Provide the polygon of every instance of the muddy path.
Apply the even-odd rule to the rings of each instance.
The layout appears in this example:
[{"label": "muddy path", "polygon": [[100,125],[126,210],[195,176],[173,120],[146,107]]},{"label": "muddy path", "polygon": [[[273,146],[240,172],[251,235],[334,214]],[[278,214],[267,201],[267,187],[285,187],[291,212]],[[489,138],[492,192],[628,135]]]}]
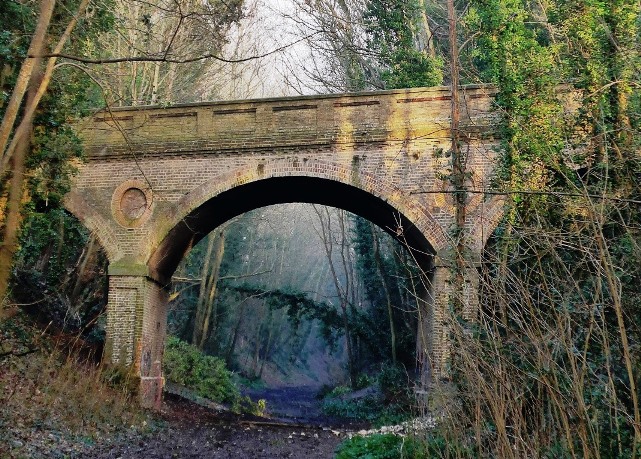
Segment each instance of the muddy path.
[{"label": "muddy path", "polygon": [[255,401],[263,398],[267,403],[267,414],[272,419],[287,423],[303,424],[347,430],[356,430],[369,427],[366,423],[331,417],[322,413],[321,406],[322,402],[316,397],[321,387],[315,386],[284,386],[280,387],[249,389],[243,390],[243,394],[248,396]]},{"label": "muddy path", "polygon": [[95,447],[78,456],[84,458],[122,459],[135,458],[252,458],[334,458],[337,445],[354,429],[324,417],[320,414],[319,405],[311,388],[282,388],[278,389],[264,389],[255,393],[266,400],[273,413],[273,418],[261,418],[254,416],[241,416],[214,411],[174,395],[166,395],[161,417],[163,426],[157,431],[142,437],[122,438],[110,446]]}]

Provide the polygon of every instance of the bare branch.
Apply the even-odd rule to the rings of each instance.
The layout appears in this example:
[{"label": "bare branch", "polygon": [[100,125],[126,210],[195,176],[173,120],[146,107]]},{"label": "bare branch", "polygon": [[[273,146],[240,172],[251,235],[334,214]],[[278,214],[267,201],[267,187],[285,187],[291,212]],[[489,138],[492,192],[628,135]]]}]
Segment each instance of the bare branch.
[{"label": "bare branch", "polygon": [[318,31],[294,41],[261,54],[254,55],[243,58],[230,59],[211,53],[183,59],[169,57],[165,55],[161,56],[150,55],[142,56],[134,56],[106,59],[94,59],[62,53],[58,53],[44,54],[40,56],[30,55],[27,57],[34,58],[62,58],[85,64],[113,64],[127,62],[156,62],[180,64],[186,64],[211,59],[226,63],[241,63],[262,58],[267,57],[280,52],[308,39],[319,33]]}]

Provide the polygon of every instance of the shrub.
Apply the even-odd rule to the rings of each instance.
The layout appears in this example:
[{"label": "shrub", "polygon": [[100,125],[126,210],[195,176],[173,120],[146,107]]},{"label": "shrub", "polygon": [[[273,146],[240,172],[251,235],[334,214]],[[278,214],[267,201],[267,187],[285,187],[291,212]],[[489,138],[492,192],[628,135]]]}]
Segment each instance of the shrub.
[{"label": "shrub", "polygon": [[408,382],[408,377],[406,371],[402,366],[398,365],[387,364],[382,366],[381,371],[377,378],[379,387],[383,395],[386,402],[406,402],[410,392]]},{"label": "shrub", "polygon": [[164,363],[164,369],[167,379],[173,382],[184,386],[195,391],[198,395],[220,403],[227,403],[237,408],[241,401],[240,393],[233,381],[231,372],[227,369],[223,360],[216,357],[205,355],[195,347],[175,337],[169,337],[165,348]]},{"label": "shrub", "polygon": [[337,449],[336,459],[418,459],[445,457],[480,457],[474,448],[461,444],[453,439],[448,439],[436,432],[424,432],[424,436],[417,434],[413,436],[402,436],[389,433],[383,434],[375,434],[367,436],[356,436],[342,442]]},{"label": "shrub", "polygon": [[362,373],[357,376],[354,388],[356,390],[362,389],[370,386],[373,382],[369,375]]},{"label": "shrub", "polygon": [[353,390],[348,386],[339,385],[330,390],[326,395],[326,397],[331,398],[339,397],[348,394]]},{"label": "shrub", "polygon": [[[412,415],[413,395],[408,385],[408,378],[405,370],[402,366],[384,365],[376,378],[383,400],[379,394],[366,395],[357,398],[344,396],[352,392],[352,389],[346,386],[338,386],[330,391],[325,387],[322,405],[322,411],[327,415],[345,418],[365,420],[377,425],[384,425],[398,423],[406,420]],[[366,381],[371,381],[368,376]]]},{"label": "shrub", "polygon": [[344,400],[331,398],[323,401],[322,410],[326,415],[343,418],[363,420],[378,426],[400,423],[408,419],[410,415],[409,411],[398,405],[392,405],[384,406],[377,397],[370,396],[352,400]]},{"label": "shrub", "polygon": [[419,459],[428,457],[425,445],[411,437],[404,437],[391,434],[375,434],[370,436],[356,436],[341,443],[338,448],[336,459],[397,459],[406,458]]}]

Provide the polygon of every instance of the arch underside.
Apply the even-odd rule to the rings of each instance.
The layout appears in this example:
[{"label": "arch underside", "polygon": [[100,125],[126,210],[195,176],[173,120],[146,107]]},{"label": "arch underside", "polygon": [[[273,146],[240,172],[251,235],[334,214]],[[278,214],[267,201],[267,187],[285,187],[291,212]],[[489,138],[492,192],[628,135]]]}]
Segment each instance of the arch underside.
[{"label": "arch underside", "polygon": [[296,203],[307,203],[323,205],[339,208],[360,216],[370,221],[386,231],[398,240],[411,252],[423,270],[431,269],[432,257],[436,251],[426,235],[402,213],[389,203],[360,188],[330,179],[305,176],[285,176],[261,179],[230,188],[210,198],[183,217],[169,232],[152,255],[148,264],[150,273],[154,278],[162,283],[168,283],[174,271],[187,252],[212,230],[229,220],[248,211],[275,204]]}]

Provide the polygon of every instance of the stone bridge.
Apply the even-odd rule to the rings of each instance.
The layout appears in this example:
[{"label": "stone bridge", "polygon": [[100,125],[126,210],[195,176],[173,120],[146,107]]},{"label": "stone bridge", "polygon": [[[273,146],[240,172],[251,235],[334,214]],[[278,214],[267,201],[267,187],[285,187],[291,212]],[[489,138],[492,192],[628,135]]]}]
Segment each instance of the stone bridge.
[{"label": "stone bridge", "polygon": [[[107,311],[107,345],[104,359],[128,367],[140,378],[141,400],[144,406],[159,406],[163,384],[161,365],[167,318],[168,288],[178,263],[192,247],[218,225],[248,210],[279,203],[306,202],[338,207],[367,218],[402,241],[415,256],[429,278],[417,347],[426,368],[438,374],[449,354],[443,320],[448,301],[454,210],[450,181],[450,88],[439,87],[364,93],[193,104],[165,107],[124,107],[101,112],[75,126],[85,144],[87,160],[79,166],[65,205],[99,240],[109,259],[109,287]],[[462,89],[462,124],[470,189],[488,189],[498,146],[493,134],[495,115],[491,110],[492,89],[482,86],[469,86]],[[498,198],[488,199],[482,194],[470,194],[467,205],[466,240],[471,260],[478,259],[485,243],[501,215],[502,204]],[[472,261],[467,274],[466,293],[468,312],[476,308],[477,271]]]}]

